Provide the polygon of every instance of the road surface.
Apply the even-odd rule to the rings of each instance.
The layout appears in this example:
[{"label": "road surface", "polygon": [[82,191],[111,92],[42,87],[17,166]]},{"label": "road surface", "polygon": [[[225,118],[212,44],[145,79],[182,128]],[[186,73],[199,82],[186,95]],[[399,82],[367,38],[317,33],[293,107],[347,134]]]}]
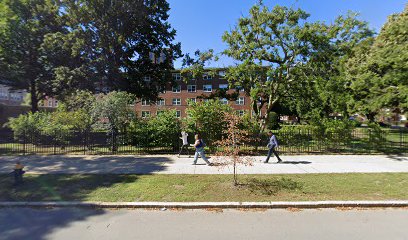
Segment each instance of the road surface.
[{"label": "road surface", "polygon": [[43,239],[73,240],[92,239],[102,240],[109,239],[141,239],[145,240],[156,239],[194,240],[199,239],[229,239],[233,240],[242,239],[263,239],[267,240],[276,239],[309,239],[352,240],[356,239],[385,240],[408,240],[408,209],[381,209],[359,210],[342,209],[304,210],[248,210],[244,211],[236,210],[168,210],[164,211],[156,210],[108,210],[69,208],[41,209],[20,208],[2,208],[0,212],[0,240],[28,239],[32,240]]}]

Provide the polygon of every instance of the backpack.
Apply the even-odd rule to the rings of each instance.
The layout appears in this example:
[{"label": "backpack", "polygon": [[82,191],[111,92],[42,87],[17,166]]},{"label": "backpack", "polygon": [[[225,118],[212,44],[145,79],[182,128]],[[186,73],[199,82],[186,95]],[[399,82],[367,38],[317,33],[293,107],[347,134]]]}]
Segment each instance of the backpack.
[{"label": "backpack", "polygon": [[198,148],[202,148],[206,146],[206,145],[202,139],[199,139],[200,143],[197,147]]}]

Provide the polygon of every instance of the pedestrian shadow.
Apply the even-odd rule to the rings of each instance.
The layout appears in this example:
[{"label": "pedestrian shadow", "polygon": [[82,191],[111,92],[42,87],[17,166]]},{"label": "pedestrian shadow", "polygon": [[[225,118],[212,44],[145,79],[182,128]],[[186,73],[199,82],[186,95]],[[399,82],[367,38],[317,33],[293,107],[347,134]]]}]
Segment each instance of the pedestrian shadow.
[{"label": "pedestrian shadow", "polygon": [[305,161],[283,161],[278,164],[310,164],[313,162]]},{"label": "pedestrian shadow", "polygon": [[401,162],[406,161],[408,161],[408,155],[400,154],[398,155],[388,155],[386,156],[387,158],[392,160]]}]

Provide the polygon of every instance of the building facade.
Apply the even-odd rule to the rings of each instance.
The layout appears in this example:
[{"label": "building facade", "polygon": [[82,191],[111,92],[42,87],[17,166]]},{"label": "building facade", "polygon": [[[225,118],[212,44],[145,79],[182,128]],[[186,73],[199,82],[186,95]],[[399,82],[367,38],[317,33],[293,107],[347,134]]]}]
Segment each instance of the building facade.
[{"label": "building facade", "polygon": [[27,95],[27,91],[25,90],[13,90],[9,87],[5,85],[0,84],[0,103],[7,105],[14,106],[18,106],[22,104],[26,95]]},{"label": "building facade", "polygon": [[[173,71],[172,76],[175,83],[176,81],[176,86],[172,86],[170,83],[165,87],[163,92],[158,96],[162,99],[155,103],[153,103],[143,99],[134,105],[135,109],[138,116],[143,118],[157,115],[160,111],[172,109],[176,110],[176,116],[182,118],[187,116],[186,110],[188,106],[189,101],[207,101],[206,97],[220,89],[227,89],[227,93],[232,93],[236,91],[236,89],[228,89],[228,82],[225,78],[225,69],[219,69],[214,76],[207,72],[199,79],[188,80],[188,82],[184,81],[179,71]],[[225,104],[229,104],[238,114],[242,115],[250,113],[250,98],[245,93],[242,88],[239,92],[239,95],[236,101],[230,101],[224,98],[219,100]],[[145,77],[144,80],[149,81],[149,77]]]}]

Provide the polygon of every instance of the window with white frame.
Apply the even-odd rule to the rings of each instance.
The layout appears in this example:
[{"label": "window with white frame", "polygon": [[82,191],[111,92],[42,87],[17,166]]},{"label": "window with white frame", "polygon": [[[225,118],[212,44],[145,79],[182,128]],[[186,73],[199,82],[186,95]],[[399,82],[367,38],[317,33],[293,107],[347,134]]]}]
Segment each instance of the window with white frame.
[{"label": "window with white frame", "polygon": [[160,99],[157,103],[157,105],[161,106],[165,106],[165,99]]},{"label": "window with white frame", "polygon": [[238,99],[237,97],[236,104],[237,105],[244,105],[245,104],[245,100],[244,97],[239,97]]},{"label": "window with white frame", "polygon": [[204,73],[203,76],[203,80],[211,80],[212,79],[212,75],[209,73]]},{"label": "window with white frame", "polygon": [[145,82],[150,82],[151,79],[150,76],[144,76],[143,79]]},{"label": "window with white frame", "polygon": [[146,118],[150,117],[150,111],[141,111],[141,116],[142,118]]},{"label": "window with white frame", "polygon": [[181,91],[181,86],[179,85],[177,86],[173,86],[172,88],[172,92],[175,93],[180,93]]},{"label": "window with white frame", "polygon": [[176,117],[179,118],[181,117],[181,112],[182,111],[178,110],[176,112]]},{"label": "window with white frame", "polygon": [[228,84],[219,84],[219,89],[223,89],[227,90],[228,88]]},{"label": "window with white frame", "polygon": [[219,78],[224,78],[226,74],[227,73],[223,70],[222,70],[218,72],[218,75],[221,77]]},{"label": "window with white frame", "polygon": [[187,88],[188,92],[193,93],[191,92],[196,92],[196,85],[188,85]]},{"label": "window with white frame", "polygon": [[238,116],[242,116],[245,115],[245,110],[237,110],[236,112]]},{"label": "window with white frame", "polygon": [[142,102],[142,106],[149,106],[150,105],[150,101],[145,99],[142,99],[141,104]]},{"label": "window with white frame", "polygon": [[174,81],[180,81],[182,78],[180,73],[173,73],[172,76]]},{"label": "window with white frame", "polygon": [[181,99],[179,98],[173,98],[172,101],[172,105],[181,105]]},{"label": "window with white frame", "polygon": [[48,100],[48,107],[52,107],[52,100]]},{"label": "window with white frame", "polygon": [[206,92],[212,92],[212,85],[203,85],[203,91]]},{"label": "window with white frame", "polygon": [[220,101],[222,104],[228,104],[228,100],[225,98],[221,98]]}]

